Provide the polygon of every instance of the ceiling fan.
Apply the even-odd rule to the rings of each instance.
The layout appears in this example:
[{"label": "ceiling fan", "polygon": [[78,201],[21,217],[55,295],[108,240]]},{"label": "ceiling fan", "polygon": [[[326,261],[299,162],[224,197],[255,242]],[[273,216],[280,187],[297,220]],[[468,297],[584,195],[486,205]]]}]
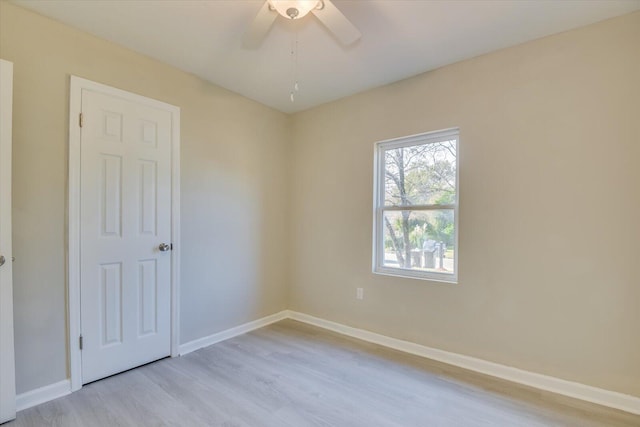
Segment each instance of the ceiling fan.
[{"label": "ceiling fan", "polygon": [[243,45],[247,48],[257,48],[266,36],[274,21],[279,15],[292,20],[299,19],[310,13],[314,14],[334,35],[343,45],[350,45],[361,37],[361,33],[339,10],[330,0],[266,0],[256,17],[243,38]]}]

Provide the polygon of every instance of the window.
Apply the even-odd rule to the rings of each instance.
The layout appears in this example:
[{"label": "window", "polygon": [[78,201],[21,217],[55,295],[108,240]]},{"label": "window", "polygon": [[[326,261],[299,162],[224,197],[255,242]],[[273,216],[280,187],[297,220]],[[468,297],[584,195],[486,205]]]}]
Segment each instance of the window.
[{"label": "window", "polygon": [[458,128],[378,142],[376,146],[374,210],[374,236],[373,271],[377,273],[450,282],[457,282],[458,209],[457,172],[457,152],[459,137]]}]

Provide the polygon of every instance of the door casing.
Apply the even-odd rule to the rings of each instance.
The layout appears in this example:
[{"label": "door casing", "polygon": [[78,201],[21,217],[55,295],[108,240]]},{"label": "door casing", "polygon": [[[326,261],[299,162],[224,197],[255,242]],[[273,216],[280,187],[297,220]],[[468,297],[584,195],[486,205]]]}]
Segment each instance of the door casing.
[{"label": "door casing", "polygon": [[68,242],[68,318],[69,358],[71,391],[79,390],[82,386],[82,374],[81,351],[79,347],[79,339],[81,332],[80,312],[81,308],[80,281],[80,193],[81,176],[80,172],[81,158],[80,153],[81,135],[80,120],[82,96],[82,89],[98,92],[167,111],[171,114],[171,238],[174,247],[171,253],[171,357],[179,356],[180,238],[180,109],[176,106],[75,76],[70,77],[69,135]]},{"label": "door casing", "polygon": [[0,250],[5,258],[5,262],[0,272],[3,276],[0,285],[0,372],[2,379],[0,386],[0,422],[4,422],[15,418],[16,407],[14,335],[13,308],[12,251],[11,201],[12,193],[12,123],[13,77],[13,63],[0,59],[0,90],[2,94],[0,112],[1,131],[0,138],[0,160],[2,164],[0,168],[0,196],[5,202],[0,204]]}]

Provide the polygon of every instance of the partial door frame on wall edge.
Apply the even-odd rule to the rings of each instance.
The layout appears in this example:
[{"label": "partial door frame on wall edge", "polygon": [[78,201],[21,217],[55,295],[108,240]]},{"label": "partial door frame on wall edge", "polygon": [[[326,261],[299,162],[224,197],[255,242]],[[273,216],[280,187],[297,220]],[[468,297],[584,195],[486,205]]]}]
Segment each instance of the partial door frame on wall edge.
[{"label": "partial door frame on wall edge", "polygon": [[80,149],[81,139],[80,116],[83,89],[99,92],[167,111],[171,114],[171,241],[173,245],[171,256],[171,357],[179,356],[180,258],[180,108],[163,102],[98,83],[72,75],[70,79],[69,134],[68,243],[68,278],[68,339],[71,391],[78,391],[83,385],[81,351],[79,347],[79,338],[81,331],[80,258],[80,187],[81,177],[80,173],[81,157]]},{"label": "partial door frame on wall edge", "polygon": [[13,62],[8,61],[0,58],[0,91],[2,95],[0,99],[0,167],[0,198],[5,198],[9,203],[0,203],[0,250],[5,258],[4,270],[0,274],[4,274],[5,282],[0,279],[0,342],[3,347],[0,350],[0,374],[2,378],[0,385],[0,423],[15,419],[16,411],[15,363],[13,294],[12,265],[13,261],[12,242],[12,215],[11,208],[12,186],[12,146],[13,88]]}]

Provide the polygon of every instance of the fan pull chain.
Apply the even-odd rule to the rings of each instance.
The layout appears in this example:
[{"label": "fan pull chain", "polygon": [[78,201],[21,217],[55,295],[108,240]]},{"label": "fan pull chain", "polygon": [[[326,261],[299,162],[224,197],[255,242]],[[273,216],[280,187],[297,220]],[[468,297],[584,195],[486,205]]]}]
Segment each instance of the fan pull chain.
[{"label": "fan pull chain", "polygon": [[294,37],[292,40],[291,52],[292,68],[292,76],[293,84],[292,89],[290,93],[290,99],[292,103],[295,102],[295,95],[299,92],[298,73],[298,33],[296,32]]}]

